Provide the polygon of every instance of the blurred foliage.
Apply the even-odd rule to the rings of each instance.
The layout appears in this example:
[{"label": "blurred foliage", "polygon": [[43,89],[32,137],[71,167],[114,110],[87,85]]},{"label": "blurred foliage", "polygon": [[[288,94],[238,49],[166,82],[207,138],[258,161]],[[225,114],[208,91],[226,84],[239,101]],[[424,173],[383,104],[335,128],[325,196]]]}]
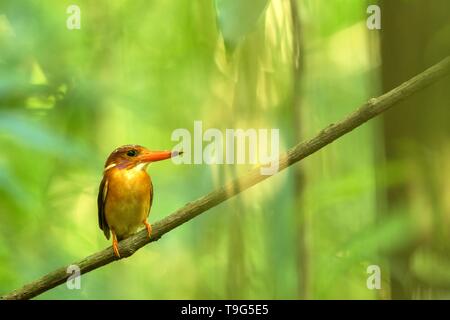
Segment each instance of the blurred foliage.
[{"label": "blurred foliage", "polygon": [[[140,144],[153,149],[172,148],[171,133],[176,128],[193,129],[194,120],[202,120],[204,128],[280,128],[281,151],[296,143],[294,132],[299,129],[304,137],[310,137],[325,126],[340,119],[368,99],[381,93],[380,32],[368,30],[365,25],[367,2],[357,0],[297,0],[302,30],[304,67],[301,92],[293,89],[293,43],[291,6],[287,0],[240,1],[236,0],[162,1],[151,0],[71,1],[48,0],[44,2],[0,0],[0,208],[0,295],[57,268],[110,245],[97,226],[96,198],[104,161],[115,147],[129,143]],[[303,162],[306,183],[300,205],[293,187],[292,168],[269,179],[168,234],[161,240],[140,250],[131,258],[105,266],[82,277],[82,290],[69,290],[62,285],[38,297],[44,299],[185,299],[196,298],[295,299],[304,295],[298,280],[306,262],[298,259],[298,223],[306,223],[306,245],[310,250],[311,284],[307,296],[313,298],[375,299],[390,298],[390,273],[395,274],[397,268],[389,260],[403,248],[419,241],[429,232],[432,218],[430,211],[437,203],[423,201],[387,207],[386,190],[406,183],[411,176],[411,163],[403,158],[391,161],[384,153],[385,137],[381,120],[377,119],[350,133]],[[155,188],[155,199],[150,217],[152,223],[248,169],[249,165],[174,165],[168,162],[153,164],[149,169]],[[424,242],[412,255],[409,267],[419,280],[444,291],[443,297],[448,296],[450,280],[448,255],[428,251]],[[427,189],[448,190],[448,139],[432,166],[447,167],[446,175],[427,181]],[[373,264],[380,265],[382,272],[382,290],[368,290],[366,267]],[[81,9],[81,30],[66,29],[67,7],[76,3]],[[292,102],[297,98],[301,101],[301,119],[293,126]],[[441,208],[442,214],[434,223],[448,228],[448,200]],[[448,44],[449,28],[444,28],[432,40],[437,43]],[[413,184],[411,188],[421,195],[421,185]],[[307,222],[299,222],[297,215],[301,210]]]},{"label": "blurred foliage", "polygon": [[223,37],[225,46],[231,50],[233,50],[239,43],[255,26],[262,13],[263,14],[269,0],[242,1],[236,0],[215,0],[217,16],[217,19],[220,31]]}]

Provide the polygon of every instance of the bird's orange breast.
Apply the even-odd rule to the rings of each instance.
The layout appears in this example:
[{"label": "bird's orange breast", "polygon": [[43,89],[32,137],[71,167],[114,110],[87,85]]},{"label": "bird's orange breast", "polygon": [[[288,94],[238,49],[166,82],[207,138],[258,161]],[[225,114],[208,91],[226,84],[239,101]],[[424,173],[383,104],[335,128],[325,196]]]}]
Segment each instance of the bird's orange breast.
[{"label": "bird's orange breast", "polygon": [[135,233],[147,218],[149,213],[151,200],[151,180],[145,169],[136,167],[131,169],[121,169],[113,168],[107,171],[106,174],[108,189],[106,197],[105,210],[105,215],[107,223],[110,229],[115,232],[119,240],[126,238]]}]

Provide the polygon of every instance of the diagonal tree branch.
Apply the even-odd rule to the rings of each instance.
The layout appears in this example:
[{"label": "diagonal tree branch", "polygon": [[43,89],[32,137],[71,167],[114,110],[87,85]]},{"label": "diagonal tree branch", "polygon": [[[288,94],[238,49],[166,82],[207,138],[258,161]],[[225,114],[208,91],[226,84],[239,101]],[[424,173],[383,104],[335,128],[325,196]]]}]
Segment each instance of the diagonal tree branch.
[{"label": "diagonal tree branch", "polygon": [[[301,160],[315,152],[393,106],[396,103],[423,89],[434,82],[450,73],[450,56],[378,98],[373,98],[342,120],[325,128],[310,140],[298,144],[279,157],[279,167],[280,171]],[[234,196],[269,177],[261,174],[258,166],[244,175],[198,199],[187,204],[183,207],[165,218],[154,224],[152,238],[148,238],[146,229],[119,243],[119,249],[122,258],[130,256],[144,245],[157,240],[173,229],[192,219],[200,214]],[[66,272],[68,265],[55,270],[39,279],[28,284],[1,297],[1,299],[30,299],[65,282],[70,275]],[[116,260],[111,247],[110,247],[74,263],[79,267],[82,274],[92,271]]]}]

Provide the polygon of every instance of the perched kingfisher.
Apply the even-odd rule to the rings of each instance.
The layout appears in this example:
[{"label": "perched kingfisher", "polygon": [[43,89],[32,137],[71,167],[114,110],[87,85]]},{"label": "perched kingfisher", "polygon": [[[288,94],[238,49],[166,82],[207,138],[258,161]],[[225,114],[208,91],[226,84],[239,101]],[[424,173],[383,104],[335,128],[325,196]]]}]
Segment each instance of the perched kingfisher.
[{"label": "perched kingfisher", "polygon": [[163,160],[182,154],[182,152],[160,151],[150,151],[144,147],[137,145],[124,145],[113,151],[108,157],[104,167],[103,178],[100,184],[97,202],[98,202],[98,220],[100,229],[103,231],[107,239],[109,239],[111,230],[114,254],[119,258],[118,241],[127,238],[136,232],[140,226],[145,226],[150,238],[152,229],[147,220],[153,200],[153,187],[151,179],[146,170],[147,166],[152,162]]}]

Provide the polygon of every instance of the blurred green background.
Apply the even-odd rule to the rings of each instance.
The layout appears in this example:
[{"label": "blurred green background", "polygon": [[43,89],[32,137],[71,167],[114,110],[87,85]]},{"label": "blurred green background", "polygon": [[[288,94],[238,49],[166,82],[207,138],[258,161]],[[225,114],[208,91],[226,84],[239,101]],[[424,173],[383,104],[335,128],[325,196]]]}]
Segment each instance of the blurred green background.
[{"label": "blurred green background", "polygon": [[[97,226],[96,198],[104,161],[115,147],[133,142],[154,149],[170,149],[175,143],[169,138],[176,127],[192,130],[194,120],[202,120],[204,128],[280,128],[281,151],[311,136],[330,123],[338,120],[370,98],[382,94],[450,54],[450,2],[445,0],[375,1],[351,0],[202,0],[24,1],[0,0],[0,296],[53,270],[111,245]],[[108,265],[83,276],[80,290],[68,290],[64,284],[41,295],[37,299],[329,299],[450,298],[450,81],[446,79],[405,101],[381,117],[364,125],[299,164],[269,179],[164,236],[161,240],[143,248],[130,258]],[[153,223],[251,167],[244,165],[175,165],[168,161],[149,166],[156,193],[149,221]],[[66,29],[66,8],[73,3],[81,8],[81,30]],[[382,30],[369,30],[366,26],[368,4],[380,5]],[[368,265],[381,267],[382,290],[369,290],[366,285]]]}]

